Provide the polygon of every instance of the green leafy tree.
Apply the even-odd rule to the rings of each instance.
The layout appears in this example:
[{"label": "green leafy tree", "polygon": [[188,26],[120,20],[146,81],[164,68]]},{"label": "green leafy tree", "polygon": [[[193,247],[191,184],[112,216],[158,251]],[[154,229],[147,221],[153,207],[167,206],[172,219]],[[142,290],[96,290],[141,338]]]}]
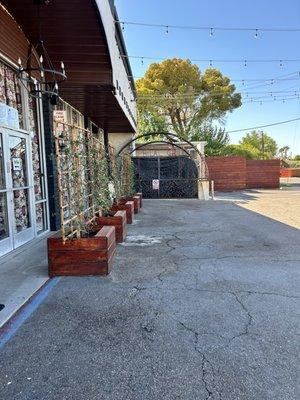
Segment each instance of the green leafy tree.
[{"label": "green leafy tree", "polygon": [[239,144],[243,146],[250,146],[258,151],[258,159],[270,159],[276,157],[278,147],[276,141],[271,137],[262,131],[258,131],[254,130],[253,132],[247,133],[245,137],[242,138]]},{"label": "green leafy tree", "polygon": [[295,161],[300,161],[300,155],[296,155],[294,158]]},{"label": "green leafy tree", "polygon": [[223,151],[223,155],[230,156],[239,156],[244,157],[248,159],[259,159],[260,155],[260,154],[259,150],[252,146],[248,144],[243,144],[245,145],[239,144],[231,144],[227,146],[226,146]]},{"label": "green leafy tree", "polygon": [[205,125],[197,130],[199,131],[194,131],[190,139],[194,141],[206,141],[205,152],[206,156],[215,156],[222,155],[224,151],[224,148],[228,145],[229,141],[229,135],[225,131],[225,129],[214,127],[210,125]]},{"label": "green leafy tree", "polygon": [[[168,126],[164,118],[155,114],[144,109],[145,110],[139,110],[138,113],[138,130],[140,134],[150,133],[153,132],[168,132]],[[139,142],[144,143],[142,142],[147,142],[155,140],[161,138],[157,135],[153,134],[153,135],[142,138],[139,139]]]},{"label": "green leafy tree", "polygon": [[204,73],[201,73],[197,65],[192,64],[190,60],[186,60],[174,58],[165,60],[160,63],[154,63],[150,65],[144,77],[138,80],[136,84],[138,95],[138,108],[141,119],[150,112],[155,118],[162,118],[170,129],[181,138],[190,139],[193,135],[199,131],[199,127],[216,120],[222,121],[227,113],[241,106],[241,95],[237,93],[235,86],[231,83],[229,78],[223,75],[219,70],[211,68],[207,69]]}]

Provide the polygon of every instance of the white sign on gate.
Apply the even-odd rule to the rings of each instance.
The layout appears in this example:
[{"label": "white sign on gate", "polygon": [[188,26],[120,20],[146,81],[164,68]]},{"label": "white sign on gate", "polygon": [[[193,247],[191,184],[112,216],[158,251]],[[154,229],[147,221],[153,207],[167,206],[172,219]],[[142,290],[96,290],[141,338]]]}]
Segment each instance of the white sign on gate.
[{"label": "white sign on gate", "polygon": [[160,183],[158,179],[153,179],[152,182],[152,186],[153,190],[159,190]]}]

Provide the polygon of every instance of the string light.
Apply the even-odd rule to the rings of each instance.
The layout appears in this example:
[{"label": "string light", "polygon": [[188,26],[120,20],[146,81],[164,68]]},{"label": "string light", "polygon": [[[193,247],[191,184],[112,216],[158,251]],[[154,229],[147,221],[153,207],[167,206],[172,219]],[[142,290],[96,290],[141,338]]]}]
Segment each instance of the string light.
[{"label": "string light", "polygon": [[[252,27],[221,27],[223,26],[216,27],[202,26],[180,25],[168,25],[171,28],[183,30],[198,30],[205,31],[209,30],[210,32],[215,31],[225,31],[242,32],[240,31],[249,32],[255,32],[255,37],[258,37],[258,32],[300,32],[300,28],[266,28],[262,27],[256,28]],[[115,24],[124,24],[128,25],[145,27],[162,28],[166,27],[167,24],[143,23],[135,21],[117,21],[116,19]],[[256,35],[257,32],[257,36]]]},{"label": "string light", "polygon": [[165,32],[167,36],[169,33],[169,26],[166,26],[166,31]]},{"label": "string light", "polygon": [[247,60],[244,60],[244,66],[247,67]]},{"label": "string light", "polygon": [[210,37],[212,37],[214,35],[213,28],[210,28]]},{"label": "string light", "polygon": [[254,37],[257,38],[258,38],[258,28],[257,30],[256,28]]},{"label": "string light", "polygon": [[[239,63],[243,62],[246,66],[250,63],[279,63],[279,66],[282,67],[284,66],[284,62],[289,63],[300,62],[300,59],[246,59],[192,59],[188,59],[192,62],[201,62],[206,63],[204,62],[223,63]],[[148,61],[155,60],[162,61],[166,59],[168,57],[159,57],[143,56],[129,55],[125,54],[121,54],[121,57],[126,58],[137,59],[150,60]]]}]

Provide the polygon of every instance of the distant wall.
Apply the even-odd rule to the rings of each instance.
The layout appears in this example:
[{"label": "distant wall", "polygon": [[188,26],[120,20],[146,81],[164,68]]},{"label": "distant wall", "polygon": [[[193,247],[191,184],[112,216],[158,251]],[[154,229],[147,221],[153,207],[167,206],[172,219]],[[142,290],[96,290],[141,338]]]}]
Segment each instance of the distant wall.
[{"label": "distant wall", "polygon": [[280,160],[247,160],[243,157],[207,157],[206,159],[209,171],[209,179],[214,181],[215,190],[222,191],[228,191],[243,190],[253,188],[279,188],[280,168]]},{"label": "distant wall", "polygon": [[206,160],[208,166],[209,174],[209,179],[214,181],[215,190],[224,191],[229,191],[242,190],[246,189],[246,182],[245,178],[246,174],[246,162],[245,158],[241,157],[207,157]]},{"label": "distant wall", "polygon": [[280,171],[280,176],[283,177],[300,177],[300,168],[282,168]]},{"label": "distant wall", "polygon": [[114,148],[117,153],[121,148],[123,146],[127,143],[133,138],[133,134],[131,133],[109,133],[109,144]]},{"label": "distant wall", "polygon": [[280,183],[280,160],[276,159],[272,160],[246,160],[246,187],[250,189],[251,188],[278,188]]}]

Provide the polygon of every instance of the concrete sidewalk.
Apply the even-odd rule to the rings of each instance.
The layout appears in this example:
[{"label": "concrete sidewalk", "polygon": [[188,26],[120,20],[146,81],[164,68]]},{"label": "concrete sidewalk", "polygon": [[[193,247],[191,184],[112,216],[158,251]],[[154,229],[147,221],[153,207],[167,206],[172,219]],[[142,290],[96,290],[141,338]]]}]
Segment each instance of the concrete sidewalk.
[{"label": "concrete sidewalk", "polygon": [[231,201],[200,202],[196,200],[148,200],[130,230],[126,243],[118,247],[116,266],[108,278],[63,278],[44,302],[0,351],[0,398],[28,400],[83,400],[144,400],[199,400],[203,399],[216,400],[295,400],[299,398],[296,390],[299,362],[299,304],[300,230],[246,209]]},{"label": "concrete sidewalk", "polygon": [[47,237],[52,234],[50,232],[39,239],[25,245],[10,253],[6,256],[0,257],[0,303],[5,306],[0,312],[0,327],[27,301],[37,290],[41,288],[48,279],[47,244]]}]

